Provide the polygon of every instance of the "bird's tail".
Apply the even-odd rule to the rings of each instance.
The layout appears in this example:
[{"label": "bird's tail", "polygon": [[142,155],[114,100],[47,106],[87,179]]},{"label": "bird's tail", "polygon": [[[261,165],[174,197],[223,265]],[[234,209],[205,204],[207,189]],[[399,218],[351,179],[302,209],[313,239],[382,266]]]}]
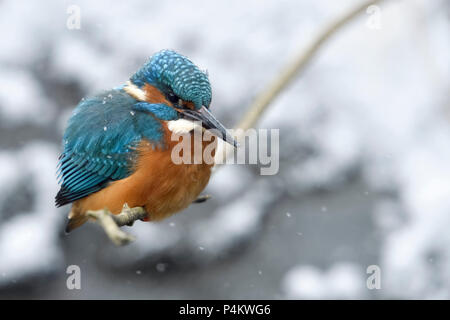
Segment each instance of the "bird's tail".
[{"label": "bird's tail", "polygon": [[66,233],[69,233],[76,228],[77,228],[84,224],[84,223],[88,221],[88,217],[86,215],[77,213],[74,209],[73,207],[68,216],[68,221],[65,230]]}]

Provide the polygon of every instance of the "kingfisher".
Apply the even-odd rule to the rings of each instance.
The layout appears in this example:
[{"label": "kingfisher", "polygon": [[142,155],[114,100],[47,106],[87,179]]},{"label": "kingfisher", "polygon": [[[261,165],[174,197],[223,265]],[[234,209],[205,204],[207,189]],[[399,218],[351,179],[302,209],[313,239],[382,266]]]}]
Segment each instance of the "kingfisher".
[{"label": "kingfisher", "polygon": [[[123,85],[88,98],[83,98],[72,113],[63,137],[63,150],[59,159],[57,173],[61,187],[55,198],[57,207],[72,203],[65,232],[69,232],[85,223],[88,219],[87,211],[107,209],[113,215],[119,214],[124,206],[144,208],[147,215],[144,221],[158,221],[184,209],[197,199],[209,181],[213,164],[203,161],[191,163],[174,163],[172,156],[173,149],[179,141],[172,137],[193,136],[196,129],[207,131],[236,147],[237,143],[226,128],[209,111],[212,95],[211,87],[207,73],[201,70],[188,58],[172,50],[164,50],[155,54]],[[217,139],[201,143],[217,145]]]}]

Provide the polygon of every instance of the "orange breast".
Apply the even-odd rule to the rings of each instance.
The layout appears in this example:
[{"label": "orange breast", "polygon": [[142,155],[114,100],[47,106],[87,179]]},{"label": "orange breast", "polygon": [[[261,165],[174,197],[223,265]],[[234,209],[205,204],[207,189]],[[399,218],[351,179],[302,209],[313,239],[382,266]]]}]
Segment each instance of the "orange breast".
[{"label": "orange breast", "polygon": [[[117,214],[121,211],[123,204],[127,203],[130,207],[143,206],[149,214],[149,220],[161,220],[185,208],[195,200],[208,183],[210,177],[212,164],[203,162],[199,164],[175,164],[171,157],[173,148],[178,142],[166,138],[166,149],[155,148],[147,141],[142,141],[138,149],[139,155],[133,174],[126,178],[112,183],[107,187],[93,194],[74,203],[73,213],[83,214],[88,210],[96,210],[104,208],[108,208],[112,213]],[[215,148],[216,139],[211,142],[203,142],[201,148]],[[171,135],[165,124],[166,137]],[[194,143],[191,143],[193,152]]]}]

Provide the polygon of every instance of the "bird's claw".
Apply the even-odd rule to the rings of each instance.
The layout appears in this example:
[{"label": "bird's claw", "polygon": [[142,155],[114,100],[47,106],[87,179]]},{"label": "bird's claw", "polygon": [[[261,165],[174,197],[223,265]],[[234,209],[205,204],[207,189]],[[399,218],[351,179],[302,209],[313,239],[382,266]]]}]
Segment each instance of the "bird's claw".
[{"label": "bird's claw", "polygon": [[211,195],[200,195],[197,199],[192,202],[195,203],[202,203],[206,201],[211,198]]},{"label": "bird's claw", "polygon": [[113,243],[118,246],[122,246],[130,243],[134,241],[135,239],[135,237],[127,233],[126,233],[119,229],[117,233],[116,231],[113,235],[108,234],[108,236]]},{"label": "bird's claw", "polygon": [[[121,213],[128,213],[132,210],[131,209],[127,203],[126,202],[123,206]],[[132,227],[135,221],[133,220],[125,224],[126,225],[131,227],[131,225]],[[117,224],[117,221],[116,222]]]},{"label": "bird's claw", "polygon": [[[86,213],[88,217],[93,219],[101,225],[107,235],[114,244],[118,246],[122,246],[134,241],[135,237],[126,233],[120,229],[117,223],[116,216],[112,214],[108,209],[102,209],[104,210],[88,211]],[[129,209],[128,205],[124,205],[124,210]],[[130,222],[131,226],[134,222]]]}]

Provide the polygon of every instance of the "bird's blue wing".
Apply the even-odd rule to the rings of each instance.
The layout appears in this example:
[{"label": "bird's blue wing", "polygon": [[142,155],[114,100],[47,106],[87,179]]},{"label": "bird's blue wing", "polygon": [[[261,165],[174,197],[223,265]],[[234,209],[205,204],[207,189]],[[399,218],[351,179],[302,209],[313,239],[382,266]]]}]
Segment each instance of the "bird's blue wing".
[{"label": "bird's blue wing", "polygon": [[56,205],[61,206],[86,196],[102,189],[111,181],[123,179],[131,174],[131,169],[136,157],[135,148],[144,136],[156,145],[162,141],[163,132],[160,123],[153,116],[148,113],[140,111],[134,107],[138,102],[122,90],[112,90],[92,98],[82,101],[73,112],[63,139],[64,150],[60,157],[58,169],[58,173],[60,178],[61,188],[56,197]]}]

